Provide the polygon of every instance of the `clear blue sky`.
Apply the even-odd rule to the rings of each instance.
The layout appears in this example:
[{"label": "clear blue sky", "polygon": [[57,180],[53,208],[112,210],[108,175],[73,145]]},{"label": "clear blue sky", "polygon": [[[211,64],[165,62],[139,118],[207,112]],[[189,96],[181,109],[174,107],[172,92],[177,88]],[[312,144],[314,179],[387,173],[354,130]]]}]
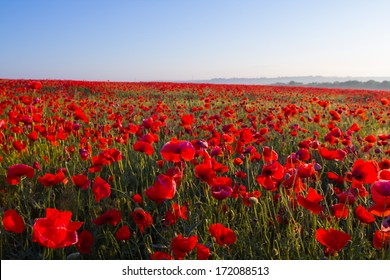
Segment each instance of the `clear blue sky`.
[{"label": "clear blue sky", "polygon": [[222,0],[122,0],[89,0],[45,0],[9,0],[0,2],[0,78],[102,80],[125,81],[177,80],[205,79],[223,77],[268,77],[313,75],[336,76],[390,76],[390,0],[328,0],[324,1],[284,0]]}]

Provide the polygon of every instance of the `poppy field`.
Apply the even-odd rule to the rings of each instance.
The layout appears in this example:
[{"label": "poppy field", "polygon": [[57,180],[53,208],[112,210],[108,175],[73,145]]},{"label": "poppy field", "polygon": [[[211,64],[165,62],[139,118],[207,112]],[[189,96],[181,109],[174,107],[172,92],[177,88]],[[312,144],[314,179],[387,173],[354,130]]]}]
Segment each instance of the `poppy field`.
[{"label": "poppy field", "polygon": [[146,260],[150,259],[253,260],[302,260],[333,259],[339,260],[390,259],[390,91],[377,91],[294,87],[168,83],[125,83],[115,82],[0,80],[0,253],[1,259],[90,259],[95,260],[114,259]]}]

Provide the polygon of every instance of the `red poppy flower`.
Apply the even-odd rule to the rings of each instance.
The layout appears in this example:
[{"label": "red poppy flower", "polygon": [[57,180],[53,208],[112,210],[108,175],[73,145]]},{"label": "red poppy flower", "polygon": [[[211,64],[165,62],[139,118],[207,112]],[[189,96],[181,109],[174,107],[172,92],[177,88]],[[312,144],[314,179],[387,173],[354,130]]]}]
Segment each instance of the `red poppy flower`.
[{"label": "red poppy flower", "polygon": [[88,178],[88,177],[82,174],[77,175],[73,176],[72,177],[72,181],[75,186],[76,187],[81,189],[84,190],[88,189],[89,185],[90,187],[91,182]]},{"label": "red poppy flower", "polygon": [[232,244],[236,242],[236,234],[229,228],[223,226],[222,224],[217,223],[215,224],[210,225],[209,230],[210,234],[216,239],[216,241],[219,245],[223,246],[227,244]]},{"label": "red poppy flower", "polygon": [[333,255],[343,249],[351,239],[350,235],[338,230],[331,228],[328,230],[321,228],[316,230],[316,240],[320,243],[325,246],[325,247],[324,251],[326,255]]},{"label": "red poppy flower", "polygon": [[300,148],[296,154],[297,159],[304,161],[306,161],[310,159],[311,155],[310,156],[310,152],[309,150],[305,148],[301,148],[301,150]]},{"label": "red poppy flower", "polygon": [[368,224],[374,223],[376,219],[375,218],[367,209],[360,205],[358,205],[355,211],[356,215],[358,218],[360,222]]},{"label": "red poppy flower", "polygon": [[211,191],[212,195],[215,199],[222,200],[230,196],[233,191],[232,186],[232,181],[230,178],[226,177],[218,177],[220,178],[215,178],[211,187]]},{"label": "red poppy flower", "polygon": [[12,209],[6,211],[5,210],[2,221],[4,229],[4,230],[20,234],[21,233],[23,232],[25,228],[25,224],[23,218],[19,215],[17,211],[16,211]]},{"label": "red poppy flower", "polygon": [[309,188],[308,193],[306,198],[304,197],[299,194],[297,194],[297,200],[298,204],[315,214],[319,214],[324,208],[323,206],[319,205],[319,203],[323,198],[323,196],[319,195],[315,189],[311,188]]},{"label": "red poppy flower", "polygon": [[342,150],[339,149],[335,150],[329,150],[323,147],[318,150],[322,158],[323,158],[327,160],[334,160],[343,161],[346,155],[346,152]]},{"label": "red poppy flower", "polygon": [[137,208],[129,215],[134,218],[133,219],[136,224],[139,228],[142,234],[144,231],[145,227],[149,227],[153,224],[153,220],[151,215],[147,212],[140,208]]},{"label": "red poppy flower", "polygon": [[103,156],[99,154],[98,156],[92,156],[92,165],[89,169],[89,172],[93,173],[101,171],[103,166],[109,163],[109,161]]},{"label": "red poppy flower", "polygon": [[277,161],[278,159],[278,154],[275,152],[277,151],[271,150],[268,146],[264,146],[263,149],[263,153],[262,153],[264,161],[268,164],[272,163],[273,161]]},{"label": "red poppy flower", "polygon": [[151,260],[174,260],[174,257],[168,253],[157,251],[159,252],[154,252],[150,257]]},{"label": "red poppy flower", "polygon": [[95,180],[92,187],[92,192],[94,193],[95,201],[98,202],[102,199],[104,198],[108,198],[110,196],[111,192],[110,185],[104,180],[100,177],[98,175],[95,179]]},{"label": "red poppy flower", "polygon": [[61,170],[54,175],[54,174],[47,173],[43,176],[38,177],[38,181],[44,185],[45,187],[49,187],[62,183],[66,184],[68,180],[67,179],[65,175]]},{"label": "red poppy flower", "polygon": [[136,193],[138,194],[136,194],[132,197],[132,201],[139,204],[142,204],[143,200],[140,194]]},{"label": "red poppy flower", "polygon": [[110,224],[114,226],[115,226],[121,221],[122,217],[121,213],[119,210],[115,209],[111,209],[101,215],[93,220],[93,223],[97,225]]},{"label": "red poppy flower", "polygon": [[208,260],[210,256],[210,249],[204,245],[199,243],[196,246],[197,255],[197,259],[200,260]]},{"label": "red poppy flower", "polygon": [[386,217],[386,216],[390,215],[390,180],[380,180],[376,182],[371,186],[371,192],[372,198],[375,203],[375,204],[368,209],[371,214],[382,217]]},{"label": "red poppy flower", "polygon": [[212,167],[211,164],[203,163],[204,164],[200,164],[195,167],[195,176],[210,185],[213,183],[214,179],[217,176],[215,171]]},{"label": "red poppy flower", "polygon": [[129,227],[125,225],[118,229],[117,233],[115,234],[115,238],[120,241],[130,240],[131,233]]},{"label": "red poppy flower", "polygon": [[186,161],[190,161],[194,158],[195,154],[195,148],[190,142],[183,140],[172,139],[172,140],[166,143],[162,148],[160,152],[162,156],[166,161],[171,162],[180,162],[181,160],[182,159]]},{"label": "red poppy flower", "polygon": [[72,212],[68,211],[60,211],[56,209],[50,208],[46,208],[46,217],[37,219],[34,224],[33,228],[33,232],[32,241],[49,248],[61,248],[70,246],[76,244],[78,241],[78,236],[76,231],[82,226],[83,222],[71,222]]},{"label": "red poppy flower", "polygon": [[172,199],[174,196],[176,192],[176,183],[171,177],[163,174],[159,174],[157,180],[153,186],[149,187],[145,192],[145,194],[149,199],[154,201],[159,204],[163,203],[166,199]]},{"label": "red poppy flower", "polygon": [[91,248],[94,242],[93,236],[91,232],[87,230],[84,230],[78,235],[79,239],[75,246],[78,249],[81,254],[90,254],[91,252]]},{"label": "red poppy flower", "polygon": [[175,224],[178,219],[181,218],[184,220],[188,220],[187,207],[184,205],[180,207],[177,203],[174,203],[168,210],[165,215],[164,225],[169,226]]},{"label": "red poppy flower", "polygon": [[261,175],[257,176],[256,181],[263,187],[267,190],[271,191],[275,191],[277,187],[279,182],[284,178],[284,167],[278,162],[273,162],[273,163],[266,165],[263,166]]},{"label": "red poppy flower", "polygon": [[308,178],[314,175],[315,173],[314,165],[313,163],[310,163],[306,164],[301,164],[299,165],[297,174],[300,178],[305,179],[303,178]]},{"label": "red poppy flower", "polygon": [[378,176],[378,166],[376,162],[372,160],[370,160],[366,162],[361,159],[359,159],[354,163],[352,171],[352,176],[358,181],[368,184],[374,183],[377,180]]},{"label": "red poppy flower", "polygon": [[29,178],[33,178],[34,176],[34,169],[31,167],[27,165],[23,164],[18,164],[11,166],[7,171],[7,175],[6,180],[9,184],[13,185],[17,185],[19,183],[22,176],[25,176]]},{"label": "red poppy flower", "polygon": [[377,249],[379,250],[388,248],[390,244],[390,232],[380,231],[382,230],[378,230],[374,233],[373,240],[373,246]]},{"label": "red poppy flower", "polygon": [[331,211],[333,216],[337,218],[344,219],[345,219],[348,217],[349,211],[348,207],[346,204],[342,203],[338,203],[331,206]]},{"label": "red poppy flower", "polygon": [[185,256],[189,253],[196,247],[198,240],[197,236],[191,236],[186,238],[181,236],[182,235],[177,235],[172,241],[171,246],[173,253],[176,258],[180,260],[185,258]]},{"label": "red poppy flower", "polygon": [[134,150],[140,152],[142,152],[149,156],[150,156],[154,153],[154,149],[152,145],[150,143],[143,141],[137,141],[133,146]]},{"label": "red poppy flower", "polygon": [[19,152],[26,150],[27,146],[27,143],[24,141],[15,140],[12,144],[15,149]]}]

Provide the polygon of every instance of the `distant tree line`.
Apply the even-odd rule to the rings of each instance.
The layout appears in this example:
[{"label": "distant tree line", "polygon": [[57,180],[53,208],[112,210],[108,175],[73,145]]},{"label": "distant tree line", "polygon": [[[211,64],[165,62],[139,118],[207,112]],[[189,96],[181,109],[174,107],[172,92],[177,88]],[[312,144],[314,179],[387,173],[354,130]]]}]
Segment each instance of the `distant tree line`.
[{"label": "distant tree line", "polygon": [[380,82],[372,80],[371,80],[364,82],[359,81],[355,80],[351,80],[349,81],[341,82],[335,81],[337,82],[321,82],[323,83],[313,82],[304,84],[299,82],[291,81],[288,83],[277,83],[274,85],[300,86],[314,87],[335,88],[346,88],[359,89],[382,90],[390,90],[390,81],[384,81]]}]

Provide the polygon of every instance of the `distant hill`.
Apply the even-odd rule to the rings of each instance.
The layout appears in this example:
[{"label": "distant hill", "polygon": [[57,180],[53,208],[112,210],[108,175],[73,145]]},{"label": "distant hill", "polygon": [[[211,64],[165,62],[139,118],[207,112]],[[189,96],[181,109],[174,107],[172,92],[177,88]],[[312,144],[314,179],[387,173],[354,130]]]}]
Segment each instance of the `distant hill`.
[{"label": "distant hill", "polygon": [[390,77],[335,77],[313,76],[290,76],[292,77],[254,78],[218,78],[207,80],[186,81],[186,82],[201,83],[224,84],[241,84],[264,85],[275,85],[298,86],[320,87],[341,88],[369,89],[390,90]]}]

